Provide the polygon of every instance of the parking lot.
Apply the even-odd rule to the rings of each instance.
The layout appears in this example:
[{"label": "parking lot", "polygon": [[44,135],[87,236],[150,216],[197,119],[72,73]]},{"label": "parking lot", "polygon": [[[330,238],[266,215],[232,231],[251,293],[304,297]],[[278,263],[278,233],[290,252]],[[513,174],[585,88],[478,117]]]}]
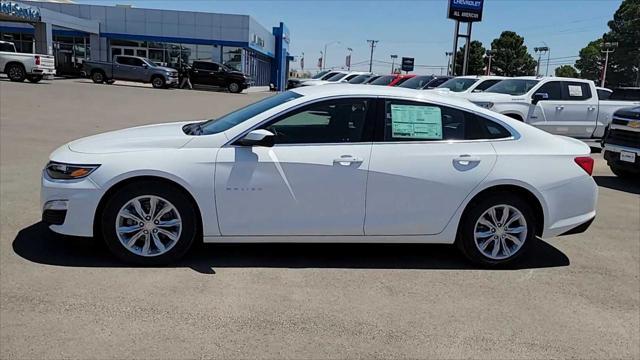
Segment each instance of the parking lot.
[{"label": "parking lot", "polygon": [[55,236],[40,223],[39,194],[40,173],[51,151],[70,140],[110,130],[144,124],[215,117],[269,95],[265,93],[234,94],[207,91],[161,90],[124,84],[96,85],[87,80],[70,79],[34,84],[0,80],[0,181],[1,185],[0,296],[0,358],[335,358],[339,357],[384,358],[640,358],[640,185],[619,180],[610,172],[600,154],[596,154],[595,179],[599,185],[598,217],[587,233],[539,241],[529,257],[512,269],[486,270],[472,267],[453,247],[428,245],[304,245],[232,244],[198,246],[175,267],[135,268],[116,262],[98,240]]}]

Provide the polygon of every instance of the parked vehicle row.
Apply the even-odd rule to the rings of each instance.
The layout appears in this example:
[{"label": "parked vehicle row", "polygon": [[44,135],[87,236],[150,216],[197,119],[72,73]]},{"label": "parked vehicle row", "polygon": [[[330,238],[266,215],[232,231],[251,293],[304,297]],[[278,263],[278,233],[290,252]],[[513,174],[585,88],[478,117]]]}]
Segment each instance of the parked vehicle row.
[{"label": "parked vehicle row", "polygon": [[611,123],[608,127],[602,142],[604,154],[604,157],[613,173],[624,178],[640,178],[640,105],[639,107],[622,109],[615,112]]},{"label": "parked vehicle row", "polygon": [[43,79],[52,79],[56,72],[54,58],[53,56],[39,54],[21,53],[17,52],[13,42],[0,41],[0,73],[5,73],[11,81],[17,82],[21,82],[26,79],[35,84]]}]

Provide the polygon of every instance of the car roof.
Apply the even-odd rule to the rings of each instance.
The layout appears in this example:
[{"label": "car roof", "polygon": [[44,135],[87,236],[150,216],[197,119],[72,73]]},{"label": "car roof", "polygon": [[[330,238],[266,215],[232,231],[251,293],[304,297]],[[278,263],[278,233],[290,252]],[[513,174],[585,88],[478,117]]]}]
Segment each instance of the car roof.
[{"label": "car roof", "polygon": [[472,79],[486,80],[489,79],[507,79],[509,78],[504,76],[490,75],[467,75],[463,76],[457,76],[453,78]]},{"label": "car roof", "polygon": [[309,86],[296,88],[289,90],[299,94],[313,98],[319,98],[339,96],[356,96],[379,97],[398,97],[417,100],[418,101],[432,101],[437,103],[446,104],[467,108],[471,105],[466,99],[443,95],[435,91],[385,86],[375,86],[356,84],[330,84],[321,86]]}]

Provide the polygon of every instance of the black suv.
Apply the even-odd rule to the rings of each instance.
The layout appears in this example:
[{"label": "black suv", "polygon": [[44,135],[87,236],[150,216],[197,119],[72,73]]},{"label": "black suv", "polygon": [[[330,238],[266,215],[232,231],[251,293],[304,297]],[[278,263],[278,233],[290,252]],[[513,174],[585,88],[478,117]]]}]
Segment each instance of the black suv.
[{"label": "black suv", "polygon": [[233,70],[224,65],[209,61],[194,61],[191,67],[191,80],[192,84],[198,84],[218,86],[227,88],[231,93],[238,93],[245,89],[247,89],[251,84],[250,78],[241,72]]}]

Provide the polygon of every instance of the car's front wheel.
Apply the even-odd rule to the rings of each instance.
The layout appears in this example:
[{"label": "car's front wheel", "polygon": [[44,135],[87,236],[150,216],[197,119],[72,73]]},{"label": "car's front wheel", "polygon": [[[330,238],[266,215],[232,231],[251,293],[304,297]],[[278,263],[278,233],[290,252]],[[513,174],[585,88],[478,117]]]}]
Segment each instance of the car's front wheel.
[{"label": "car's front wheel", "polygon": [[117,191],[107,202],[102,215],[101,228],[103,236],[109,248],[117,257],[126,262],[144,265],[162,265],[174,262],[180,258],[189,250],[195,239],[197,232],[196,212],[193,205],[180,189],[160,182],[150,181],[144,181],[130,184]]},{"label": "car's front wheel", "polygon": [[160,88],[164,88],[166,87],[166,83],[164,78],[160,76],[157,76],[153,78],[151,82],[153,87],[158,89]]},{"label": "car's front wheel", "polygon": [[232,82],[228,84],[228,91],[232,93],[238,93],[242,91],[241,85],[235,82]]},{"label": "car's front wheel", "polygon": [[470,206],[472,207],[466,211],[460,227],[457,242],[458,246],[465,256],[475,263],[485,266],[495,266],[504,265],[512,262],[524,254],[529,246],[536,240],[536,220],[531,206],[521,198],[507,193],[497,193],[484,198]]}]

